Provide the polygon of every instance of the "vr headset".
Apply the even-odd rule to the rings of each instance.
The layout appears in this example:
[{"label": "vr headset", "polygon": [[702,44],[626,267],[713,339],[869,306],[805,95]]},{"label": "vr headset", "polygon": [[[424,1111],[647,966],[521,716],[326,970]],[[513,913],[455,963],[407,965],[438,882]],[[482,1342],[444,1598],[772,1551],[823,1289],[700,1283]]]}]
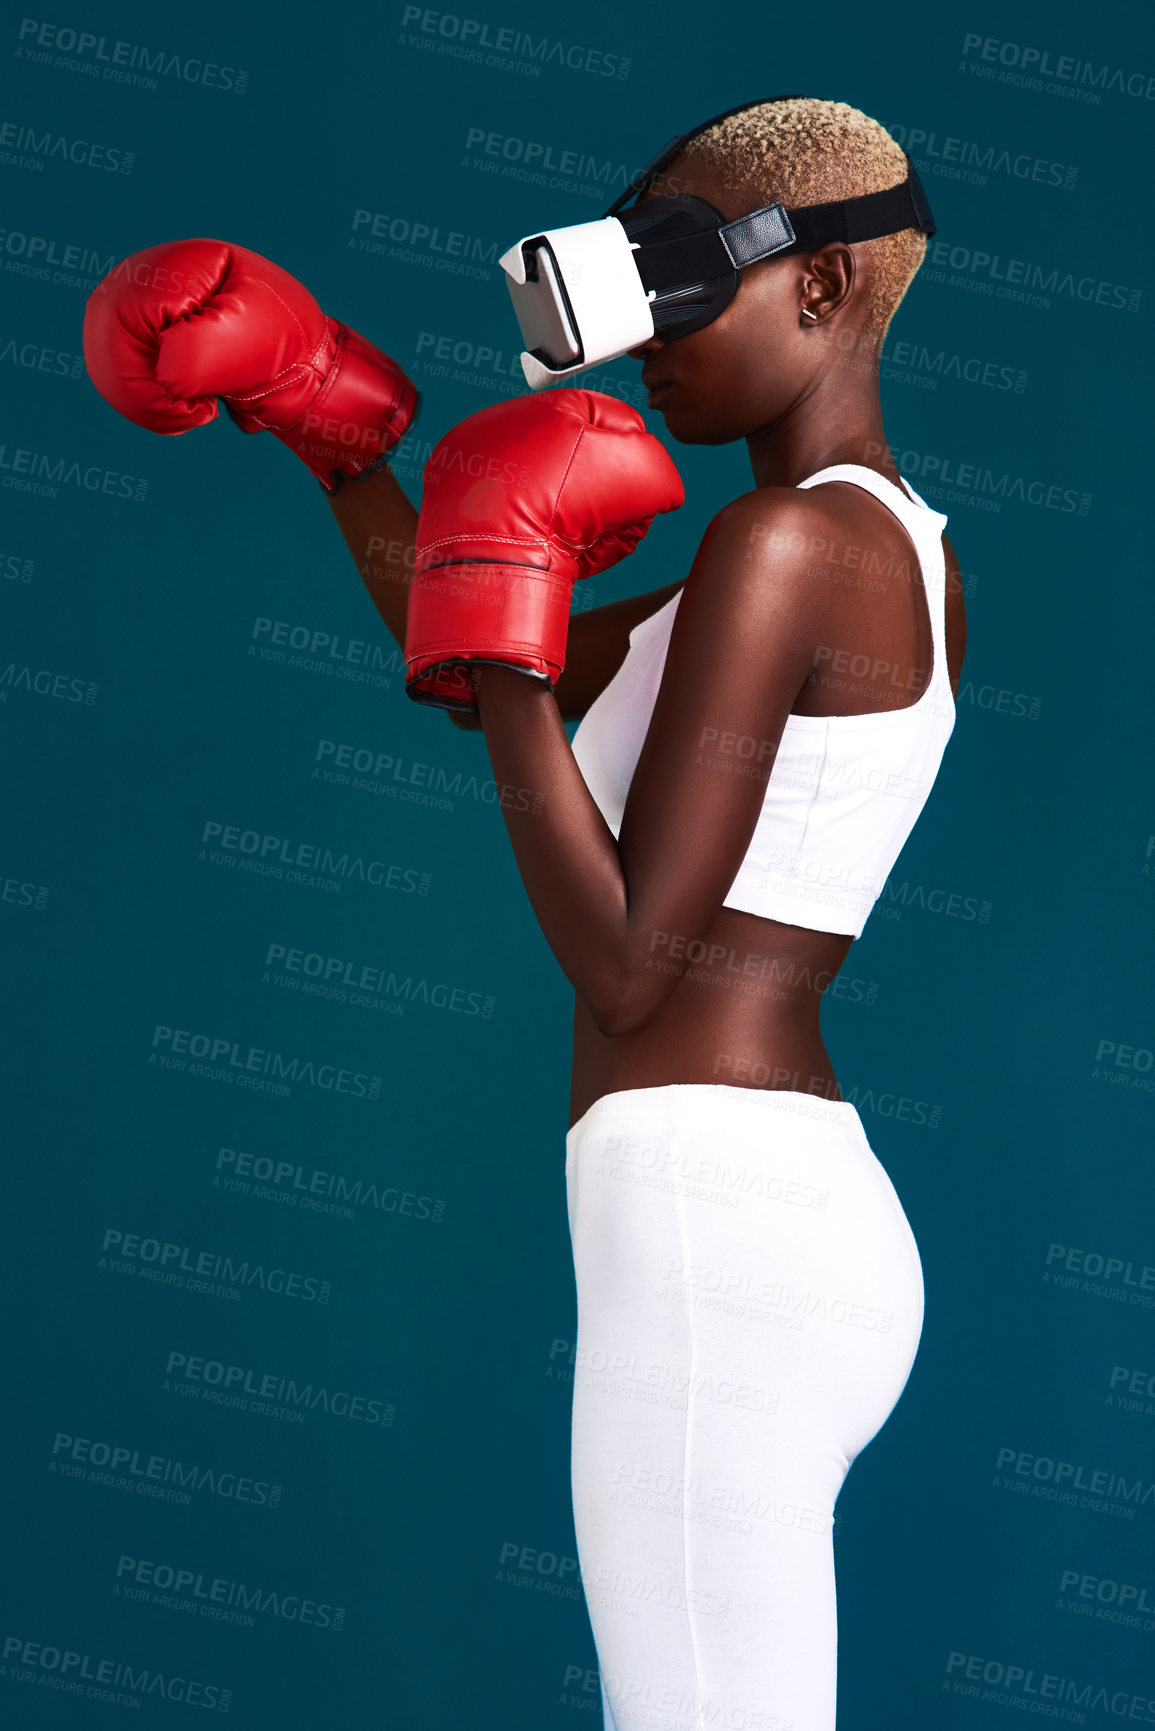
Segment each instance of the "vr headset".
[{"label": "vr headset", "polygon": [[527,235],[500,257],[525,345],[520,361],[529,387],[535,390],[624,354],[656,334],[669,342],[706,326],[719,316],[738,291],[743,268],[769,258],[783,258],[815,250],[833,241],[862,242],[913,227],[930,236],[936,228],[924,190],[908,154],[906,180],[890,189],[845,200],[788,209],[777,202],[728,223],[709,201],[686,194],[655,196],[629,209],[689,141],[728,116],[766,102],[800,99],[783,96],[741,104],[670,140],[598,220]]}]

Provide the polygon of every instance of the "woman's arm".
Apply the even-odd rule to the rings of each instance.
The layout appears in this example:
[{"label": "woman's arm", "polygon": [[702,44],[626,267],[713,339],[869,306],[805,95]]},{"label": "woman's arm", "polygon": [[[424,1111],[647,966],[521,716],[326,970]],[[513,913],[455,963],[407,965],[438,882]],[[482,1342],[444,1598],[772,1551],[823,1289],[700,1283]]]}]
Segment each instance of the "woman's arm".
[{"label": "woman's arm", "polygon": [[[331,510],[376,609],[398,646],[404,649],[408,591],[414,572],[418,511],[405,494],[391,470],[386,466],[329,496]],[[482,725],[476,716],[444,710],[456,727],[475,731]]]},{"label": "woman's arm", "polygon": [[474,674],[481,719],[497,783],[531,788],[543,797],[538,810],[502,808],[521,875],[548,944],[604,1034],[612,1036],[636,1030],[656,1012],[683,972],[648,966],[657,947],[668,956],[670,935],[700,940],[721,905],[754,833],[780,737],[798,691],[814,669],[818,645],[831,640],[834,600],[812,581],[803,552],[813,536],[829,532],[821,503],[789,488],[748,493],[718,514],[705,534],[679,605],[659,692],[616,843],[577,767],[553,692],[532,679],[498,666],[479,666]]},{"label": "woman's arm", "polygon": [[[418,513],[387,465],[353,484],[347,483],[327,498],[334,517],[376,609],[398,646],[404,647],[408,587],[413,577]],[[557,706],[565,720],[582,716],[618,670],[629,648],[629,631],[665,604],[681,585],[672,584],[660,590],[622,600],[572,616],[569,630],[566,665],[555,689]],[[479,730],[482,722],[474,716],[446,710],[455,725],[466,730]]]},{"label": "woman's arm", "polygon": [[376,609],[398,646],[404,647],[408,587],[413,577],[418,512],[387,465],[354,483],[346,483],[328,497],[330,508]]}]

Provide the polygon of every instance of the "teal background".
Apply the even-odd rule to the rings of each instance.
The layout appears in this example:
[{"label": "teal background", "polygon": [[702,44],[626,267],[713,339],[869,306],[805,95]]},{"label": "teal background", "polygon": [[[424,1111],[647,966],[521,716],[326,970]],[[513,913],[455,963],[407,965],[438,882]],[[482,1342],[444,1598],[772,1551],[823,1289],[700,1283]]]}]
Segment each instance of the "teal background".
[{"label": "teal background", "polygon": [[[45,155],[1,134],[0,708],[6,793],[0,914],[6,980],[2,1712],[13,1727],[120,1724],[135,1692],[149,1727],[225,1711],[243,1728],[571,1727],[598,1723],[594,1649],[577,1580],[568,1482],[569,1354],[575,1323],[563,1179],[570,996],[531,915],[487,781],[484,742],[405,700],[400,667],[318,491],[278,444],[219,423],[182,439],[156,439],[115,416],[82,375],[84,297],[112,262],[163,239],[212,234],[269,255],[409,369],[425,399],[397,470],[416,500],[423,443],[519,382],[517,332],[495,256],[525,231],[596,217],[609,199],[594,170],[571,192],[483,171],[471,128],[634,169],[676,130],[748,98],[795,90],[845,100],[935,142],[915,146],[940,243],[892,326],[884,399],[891,442],[916,487],[947,515],[967,586],[970,642],[955,733],[933,796],[825,1012],[826,1042],[917,1233],[928,1291],[924,1342],[899,1408],[850,1475],[838,1506],[840,1731],[994,1725],[1042,1706],[1068,1722],[1155,1721],[1155,1244],[1150,911],[1153,886],[1147,472],[1150,239],[1139,164],[1150,159],[1152,102],[1108,87],[1087,103],[1001,81],[968,35],[1144,75],[1155,73],[1151,25],[1130,9],[992,5],[654,10],[603,4],[431,13],[595,50],[603,71],[545,62],[535,77],[453,57],[401,7],[272,10],[215,2],[184,16],[132,5],[55,13],[54,25],[234,69],[229,90],[163,73],[150,90],[29,56],[14,12],[0,28],[4,123],[120,152],[113,171]],[[712,512],[750,483],[742,451],[675,448],[689,500],[580,603],[649,590],[684,573]],[[377,1078],[376,1098],[301,1081],[281,1098],[149,1062],[158,1024]],[[396,868],[394,889],[346,876],[333,894],[200,858],[207,821],[303,841]],[[263,980],[271,944],[383,967],[412,982],[400,1016],[296,993]],[[301,1421],[207,1400],[173,1354],[363,1398],[359,1418],[310,1407]],[[475,239],[475,275],[358,248],[356,210]],[[146,1562],[263,1591],[251,1626],[181,1609],[151,1589],[125,1594]],[[312,778],[322,739],[391,756],[400,776],[445,787],[441,808]],[[370,646],[315,670],[250,654],[259,618]],[[1055,274],[1048,306],[1000,299],[976,249]],[[161,1284],[105,1243],[110,1232],[179,1245],[186,1284]],[[150,1455],[223,1475],[182,1503],[136,1492]],[[239,1299],[191,1288],[187,1271],[203,1251],[250,1269]],[[367,1187],[348,1217],[300,1206],[315,1171]],[[286,1166],[267,1195],[214,1182],[237,1171],[225,1148]],[[126,1450],[130,1471],[90,1475],[60,1436]],[[946,136],[994,156],[967,181],[942,172]],[[54,492],[21,491],[21,450],[64,465]],[[102,1659],[138,1672],[113,1701],[85,1692]],[[1014,498],[1016,478],[1071,494],[1071,512]],[[1060,167],[1059,185],[997,168],[1002,153]],[[934,489],[944,463],[1011,480]],[[637,403],[636,366],[623,361],[599,383]],[[1106,305],[1062,287],[1107,281]],[[1109,1508],[1079,1504],[1096,1471]],[[375,684],[338,677],[368,657]],[[86,1656],[63,1679],[55,1650]]]}]

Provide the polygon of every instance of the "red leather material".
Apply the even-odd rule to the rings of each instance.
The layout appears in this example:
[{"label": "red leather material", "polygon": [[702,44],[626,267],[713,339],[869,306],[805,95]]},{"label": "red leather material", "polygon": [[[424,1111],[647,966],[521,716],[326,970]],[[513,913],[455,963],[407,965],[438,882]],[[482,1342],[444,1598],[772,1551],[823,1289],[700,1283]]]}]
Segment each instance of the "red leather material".
[{"label": "red leather material", "polygon": [[635,548],[657,513],[680,507],[685,495],[676,468],[661,443],[647,432],[639,413],[615,399],[591,391],[568,388],[502,401],[468,418],[443,439],[429,457],[418,529],[415,576],[409,592],[406,635],[407,691],[415,700],[443,707],[477,709],[467,671],[471,661],[502,663],[555,684],[564,666],[573,583],[612,566]]},{"label": "red leather material", "polygon": [[215,419],[222,398],[232,419],[247,432],[270,431],[300,457],[329,492],[335,489],[334,471],[354,479],[393,447],[416,410],[417,390],[393,360],[348,327],[326,317],[312,295],[286,271],[250,250],[214,239],[168,242],[136,253],[114,268],[88,298],[83,337],[87,368],[97,389],[120,414],[153,432],[176,435]]},{"label": "red leather material", "polygon": [[418,390],[395,362],[349,326],[336,324],[337,353],[329,374],[305,413],[293,447],[315,472],[335,470],[352,479],[393,448],[405,432],[417,409]]}]

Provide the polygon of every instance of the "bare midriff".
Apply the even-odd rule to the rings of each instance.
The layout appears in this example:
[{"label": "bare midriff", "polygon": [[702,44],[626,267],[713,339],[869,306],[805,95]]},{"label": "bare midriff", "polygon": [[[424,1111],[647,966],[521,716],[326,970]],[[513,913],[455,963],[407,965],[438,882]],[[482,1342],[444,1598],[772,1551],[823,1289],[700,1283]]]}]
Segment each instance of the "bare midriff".
[{"label": "bare midriff", "polygon": [[[575,1000],[571,1126],[602,1096],[612,1092],[682,1083],[703,1083],[800,1092],[835,1101],[842,1098],[820,1031],[821,997],[839,971],[854,940],[848,935],[820,932],[722,908],[673,989],[654,1016],[636,1031],[610,1038],[600,1033],[581,997]],[[676,973],[686,960],[672,956],[659,935],[646,965]]]}]

